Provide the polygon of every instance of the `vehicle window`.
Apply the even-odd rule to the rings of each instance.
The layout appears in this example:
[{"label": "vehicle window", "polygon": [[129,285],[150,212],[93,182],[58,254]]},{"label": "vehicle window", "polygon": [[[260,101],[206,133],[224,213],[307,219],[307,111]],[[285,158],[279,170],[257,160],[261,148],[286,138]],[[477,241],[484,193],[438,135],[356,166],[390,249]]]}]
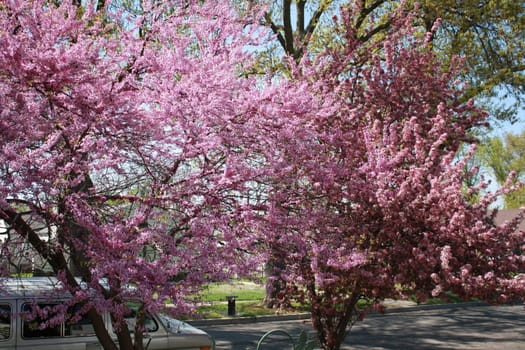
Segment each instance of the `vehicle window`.
[{"label": "vehicle window", "polygon": [[[34,315],[33,308],[33,304],[24,304],[22,308],[23,313],[22,314],[23,319],[22,336],[24,338],[38,338],[61,337],[61,324],[53,326],[42,328],[41,325],[45,323],[49,319],[39,316],[41,315]],[[45,313],[51,313],[47,316],[53,316],[52,309],[55,304],[38,304],[38,308]]]},{"label": "vehicle window", "polygon": [[[22,336],[25,338],[43,338],[67,336],[91,336],[95,334],[93,325],[90,319],[85,315],[83,315],[78,319],[74,317],[79,310],[79,306],[76,306],[69,308],[66,317],[67,321],[51,327],[41,328],[41,325],[56,314],[53,310],[53,307],[57,304],[38,304],[39,309],[49,317],[44,318],[39,315],[33,315],[33,304],[24,304],[22,309],[23,311],[23,323]],[[69,319],[73,316],[73,322]]]},{"label": "vehicle window", "polygon": [[65,336],[91,336],[95,334],[94,327],[91,321],[87,315],[82,315],[78,321],[75,316],[81,308],[79,306],[75,306],[68,311],[69,317],[73,317],[73,322],[70,320],[65,322],[65,327],[64,332]]},{"label": "vehicle window", "polygon": [[[133,305],[129,305],[130,307],[130,312],[125,316],[125,320],[127,324],[130,331],[134,331],[135,326],[136,322],[136,316],[138,308],[138,306]],[[156,332],[159,328],[157,323],[149,313],[147,313],[145,323],[144,321],[144,326],[147,332]]]},{"label": "vehicle window", "polygon": [[10,338],[11,330],[11,309],[10,305],[4,305],[0,304],[0,342],[4,340],[6,340]]}]

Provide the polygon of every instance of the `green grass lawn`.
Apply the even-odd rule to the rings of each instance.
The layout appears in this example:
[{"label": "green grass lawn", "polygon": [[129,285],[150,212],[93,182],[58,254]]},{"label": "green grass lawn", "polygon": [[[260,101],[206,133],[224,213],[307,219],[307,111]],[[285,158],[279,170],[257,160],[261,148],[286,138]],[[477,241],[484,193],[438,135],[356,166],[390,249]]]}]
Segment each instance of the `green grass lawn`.
[{"label": "green grass lawn", "polygon": [[[263,303],[265,296],[265,290],[264,285],[246,281],[233,281],[226,283],[213,283],[208,285],[203,288],[202,293],[195,297],[201,305],[197,308],[198,318],[220,318],[227,317],[228,313],[227,296],[236,296],[236,316],[247,317],[271,315],[278,313],[283,314],[297,312],[309,312],[308,306],[301,306],[296,304],[294,310],[278,310],[266,308]],[[428,300],[423,304],[439,304],[445,302],[459,302],[464,301],[450,292],[447,301],[434,298]],[[358,307],[363,308],[370,306],[369,302],[363,300],[359,302]]]},{"label": "green grass lawn", "polygon": [[205,287],[199,296],[202,302],[225,302],[227,296],[237,296],[236,300],[251,301],[262,301],[265,296],[265,290],[264,285],[256,284],[252,282],[236,281],[226,283],[214,283]]},{"label": "green grass lawn", "polygon": [[197,297],[202,304],[197,310],[199,317],[208,318],[218,318],[227,317],[228,311],[227,296],[236,296],[236,316],[247,317],[271,315],[277,313],[298,312],[306,311],[305,307],[289,311],[277,310],[266,308],[263,303],[265,296],[265,289],[264,285],[251,282],[241,281],[234,281],[227,283],[213,283],[205,287],[200,295]]}]

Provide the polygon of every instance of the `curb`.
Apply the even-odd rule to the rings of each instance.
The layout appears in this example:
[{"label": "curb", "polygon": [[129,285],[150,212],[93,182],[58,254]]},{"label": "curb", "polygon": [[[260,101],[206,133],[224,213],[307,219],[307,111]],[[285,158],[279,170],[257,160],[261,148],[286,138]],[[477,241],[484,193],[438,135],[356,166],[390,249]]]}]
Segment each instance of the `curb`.
[{"label": "curb", "polygon": [[428,310],[453,309],[486,306],[490,306],[491,304],[484,302],[480,302],[474,301],[472,302],[446,303],[443,304],[419,305],[403,307],[396,307],[386,308],[384,312],[380,312],[374,311],[369,313],[369,315],[392,314],[411,312]]},{"label": "curb", "polygon": [[[206,319],[185,321],[195,327],[205,326],[220,325],[241,324],[267,322],[288,321],[307,320],[311,318],[311,313],[298,313],[300,314],[280,315],[257,316],[243,317],[220,318],[216,319]],[[419,305],[399,307],[400,306],[387,307],[383,312],[377,311],[371,311],[367,313],[367,317],[376,317],[391,314],[405,313],[428,310],[452,309],[485,306],[490,306],[491,304],[484,302],[462,302],[460,303],[451,303],[427,305]]]},{"label": "curb", "polygon": [[297,313],[299,314],[281,315],[255,316],[243,317],[222,318],[214,319],[208,319],[185,321],[193,326],[223,325],[236,324],[242,324],[262,322],[290,321],[310,319],[312,315],[309,313]]}]

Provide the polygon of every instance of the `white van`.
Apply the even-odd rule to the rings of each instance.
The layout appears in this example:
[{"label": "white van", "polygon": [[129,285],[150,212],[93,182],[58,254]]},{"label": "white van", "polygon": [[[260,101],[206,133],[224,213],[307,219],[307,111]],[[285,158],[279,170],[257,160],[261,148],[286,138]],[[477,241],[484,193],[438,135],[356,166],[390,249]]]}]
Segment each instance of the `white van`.
[{"label": "white van", "polygon": [[[98,350],[103,349],[99,343],[90,320],[86,317],[73,324],[66,322],[54,327],[40,329],[37,325],[44,320],[25,320],[22,315],[30,311],[36,301],[42,307],[60,304],[60,298],[44,296],[45,291],[51,292],[57,280],[45,277],[33,278],[0,279],[0,349],[55,350]],[[163,314],[148,315],[145,325],[147,331],[144,335],[145,350],[211,350],[215,349],[214,341],[207,333],[188,324]],[[106,328],[112,332],[109,314],[104,314]],[[130,315],[130,323],[134,319],[134,315]]]}]

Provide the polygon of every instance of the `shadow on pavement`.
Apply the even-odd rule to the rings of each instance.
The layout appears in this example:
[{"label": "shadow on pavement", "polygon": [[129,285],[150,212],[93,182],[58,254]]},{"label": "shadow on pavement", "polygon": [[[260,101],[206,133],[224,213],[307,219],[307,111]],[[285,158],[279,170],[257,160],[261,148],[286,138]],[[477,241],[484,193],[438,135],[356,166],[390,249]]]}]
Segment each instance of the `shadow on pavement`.
[{"label": "shadow on pavement", "polygon": [[[341,349],[377,350],[375,349],[408,350],[477,349],[490,350],[517,350],[525,349],[525,318],[523,305],[507,306],[466,306],[457,305],[437,308],[418,308],[403,312],[389,312],[385,314],[371,314],[362,322],[357,323],[349,333]],[[216,341],[218,350],[255,350],[259,339],[263,334],[272,329],[283,329],[296,337],[303,328],[309,333],[310,339],[316,336],[308,320],[262,322],[220,325],[207,325],[200,327],[212,335]],[[279,339],[272,339],[276,342],[267,343],[261,350],[285,350],[293,348],[290,342],[284,342]]]},{"label": "shadow on pavement", "polygon": [[515,349],[525,349],[525,336],[523,332],[525,325],[525,320],[523,316],[523,306],[513,306],[458,308],[412,312],[400,314],[378,315],[367,319],[354,327],[349,334],[342,349],[401,349],[405,350],[456,349],[496,349],[500,350]]}]

